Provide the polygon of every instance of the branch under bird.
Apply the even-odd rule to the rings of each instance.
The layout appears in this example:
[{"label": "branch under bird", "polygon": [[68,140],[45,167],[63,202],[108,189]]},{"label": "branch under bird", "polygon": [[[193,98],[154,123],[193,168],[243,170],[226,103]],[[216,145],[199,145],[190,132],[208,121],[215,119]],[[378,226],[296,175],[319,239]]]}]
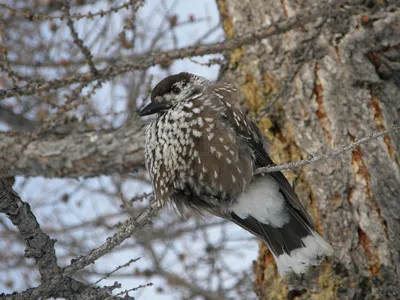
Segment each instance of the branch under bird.
[{"label": "branch under bird", "polygon": [[202,77],[183,72],[166,78],[157,84],[151,93],[151,102],[140,112],[140,116],[158,114],[156,119],[150,123],[146,131],[146,146],[145,151],[146,163],[153,185],[156,199],[160,205],[171,203],[181,211],[186,208],[202,214],[210,214],[230,220],[266,242],[274,257],[281,276],[291,270],[298,274],[304,273],[309,265],[319,265],[325,256],[333,254],[331,246],[317,233],[311,219],[289,183],[281,172],[275,172],[268,174],[255,174],[256,169],[274,164],[268,154],[267,139],[255,122],[232,105],[238,97],[238,91],[229,83],[213,83]]}]

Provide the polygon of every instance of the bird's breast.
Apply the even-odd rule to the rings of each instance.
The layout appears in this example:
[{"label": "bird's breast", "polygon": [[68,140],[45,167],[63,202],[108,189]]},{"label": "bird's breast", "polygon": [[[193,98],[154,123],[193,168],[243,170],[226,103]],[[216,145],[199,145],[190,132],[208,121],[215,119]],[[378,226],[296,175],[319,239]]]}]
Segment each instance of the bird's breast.
[{"label": "bird's breast", "polygon": [[146,163],[153,182],[156,198],[167,198],[173,193],[177,191],[188,195],[188,199],[194,197],[219,199],[223,201],[228,199],[232,200],[242,193],[251,182],[253,167],[251,152],[236,135],[232,128],[221,121],[221,108],[212,102],[199,96],[189,101],[171,109],[151,123],[146,133],[147,138],[146,145]]},{"label": "bird's breast", "polygon": [[[188,120],[189,116],[184,113],[179,114],[171,112],[161,116],[150,124],[146,132],[146,144],[145,155],[147,167],[150,173],[156,193],[162,197],[181,181],[189,175],[189,170],[193,159],[194,145],[195,147],[194,138],[192,132],[192,127]],[[180,120],[176,119],[180,114]]]}]

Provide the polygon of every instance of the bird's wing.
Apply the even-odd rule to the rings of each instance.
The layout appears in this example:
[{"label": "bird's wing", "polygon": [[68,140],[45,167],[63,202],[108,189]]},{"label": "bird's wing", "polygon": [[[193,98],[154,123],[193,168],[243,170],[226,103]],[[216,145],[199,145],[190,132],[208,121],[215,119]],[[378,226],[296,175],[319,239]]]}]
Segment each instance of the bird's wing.
[{"label": "bird's wing", "polygon": [[[244,140],[244,142],[251,149],[254,154],[254,164],[255,168],[265,167],[270,165],[274,165],[274,163],[268,154],[268,141],[266,136],[261,131],[257,124],[230,103],[230,99],[238,96],[237,92],[231,85],[223,83],[218,83],[210,87],[215,91],[216,97],[221,103],[223,108],[224,108],[221,117],[226,119],[226,124],[232,128],[233,128],[237,135]],[[288,181],[285,177],[282,172],[272,172],[270,174],[278,184],[287,204],[294,209],[313,227],[313,222]]]}]

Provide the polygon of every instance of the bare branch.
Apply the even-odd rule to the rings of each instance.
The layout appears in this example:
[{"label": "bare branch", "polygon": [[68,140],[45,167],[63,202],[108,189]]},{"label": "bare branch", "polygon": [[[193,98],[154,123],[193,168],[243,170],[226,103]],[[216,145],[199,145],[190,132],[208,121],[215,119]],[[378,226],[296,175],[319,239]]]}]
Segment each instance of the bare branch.
[{"label": "bare branch", "polygon": [[[149,286],[153,286],[153,283],[147,283],[149,284],[141,285],[140,285],[136,287],[126,290],[120,292],[116,295],[118,296],[126,294],[131,291],[136,291],[138,290]],[[112,297],[111,297],[104,299],[107,300],[112,299]]]},{"label": "bare branch", "polygon": [[80,270],[93,263],[98,259],[106,254],[111,252],[115,247],[119,246],[122,242],[140,229],[147,225],[151,223],[151,219],[154,214],[159,211],[160,207],[158,207],[156,202],[152,201],[151,203],[137,218],[129,220],[119,228],[118,232],[111,237],[107,239],[105,243],[99,247],[92,250],[90,252],[87,256],[82,256],[77,259],[72,261],[70,265],[63,269],[63,275],[71,275],[77,271]]},{"label": "bare branch", "polygon": [[154,214],[159,211],[160,207],[153,201],[137,218],[129,220],[119,228],[118,232],[108,239],[104,244],[97,248],[91,250],[88,255],[80,257],[71,261],[71,264],[63,269],[60,275],[57,275],[37,288],[30,290],[30,297],[35,298],[42,297],[45,292],[59,286],[64,277],[70,277],[77,271],[82,269],[95,262],[96,260],[110,252],[133,234],[145,226],[151,223],[151,219]]},{"label": "bare branch", "polygon": [[54,248],[55,240],[51,238],[42,231],[35,217],[31,211],[29,204],[22,201],[18,195],[5,180],[0,180],[0,213],[6,214],[14,225],[18,228],[27,245],[25,252],[25,256],[29,258],[34,258],[38,267],[43,280],[45,281],[56,275],[59,271]]},{"label": "bare branch", "polygon": [[[97,16],[102,17],[112,13],[116,13],[122,9],[126,9],[133,5],[137,3],[142,3],[144,0],[130,0],[118,6],[111,8],[107,10],[100,10],[96,12],[92,13],[84,14],[79,13],[70,15],[66,19],[77,19],[77,20],[85,18],[88,19],[92,19]],[[13,14],[20,15],[25,18],[29,20],[48,20],[48,21],[57,19],[61,19],[61,20],[66,18],[66,16],[62,15],[53,16],[49,15],[41,14],[36,14],[30,11],[26,11],[19,9],[13,8],[4,4],[0,4],[0,7],[7,9],[13,13]]]},{"label": "bare branch", "polygon": [[92,176],[101,174],[122,173],[133,172],[136,167],[144,164],[144,128],[142,123],[138,120],[135,124],[112,131],[73,133],[66,135],[49,134],[43,137],[32,140],[29,133],[12,133],[6,132],[0,133],[0,178],[18,175],[31,176],[58,177],[69,177]]},{"label": "bare branch", "polygon": [[[35,93],[48,91],[60,88],[77,82],[84,83],[91,82],[95,80],[105,81],[117,76],[133,70],[143,70],[158,64],[164,65],[172,60],[196,56],[202,56],[212,54],[220,53],[254,43],[254,42],[295,29],[299,26],[315,21],[326,14],[326,10],[316,10],[306,14],[286,19],[269,26],[261,28],[255,31],[236,38],[217,43],[204,45],[200,45],[163,52],[158,52],[134,56],[131,57],[132,62],[119,65],[118,66],[112,65],[99,70],[98,74],[89,73],[79,74],[58,79],[48,81],[42,84],[28,84],[22,87],[17,87],[7,90],[0,90],[0,100],[14,96],[31,95]],[[330,18],[342,12],[339,7],[330,11]]]},{"label": "bare branch", "polygon": [[[29,299],[41,297],[44,298],[52,297],[56,298],[60,297],[73,299],[77,295],[82,299],[103,299],[109,297],[112,290],[108,287],[104,288],[96,288],[73,279],[69,276],[60,275],[62,269],[58,266],[54,246],[56,240],[52,239],[46,234],[42,230],[30,208],[29,204],[22,201],[18,195],[12,188],[8,181],[0,179],[0,213],[6,214],[11,221],[18,229],[26,244],[25,255],[28,258],[34,258],[39,270],[41,276],[42,286],[39,288],[41,291],[40,295],[34,295],[36,289],[28,289],[27,291],[6,296],[2,295],[2,299]],[[54,278],[58,278],[58,286],[49,284]]]},{"label": "bare branch", "polygon": [[92,59],[93,57],[89,49],[84,44],[84,43],[79,37],[74,27],[72,19],[70,17],[70,9],[69,0],[64,0],[64,9],[65,15],[67,19],[67,24],[70,30],[72,37],[73,37],[73,41],[78,47],[81,51],[84,56],[86,61],[90,68],[91,72],[95,75],[97,75],[98,71],[95,66]]},{"label": "bare branch", "polygon": [[113,270],[111,272],[107,273],[99,279],[94,283],[92,284],[95,285],[99,283],[103,280],[110,277],[113,274],[123,268],[125,268],[129,266],[133,263],[139,260],[140,258],[140,257],[135,259],[131,259],[126,263],[117,267]]},{"label": "bare branch", "polygon": [[[81,105],[86,102],[96,93],[97,89],[101,87],[101,82],[98,82],[92,86],[91,90],[84,95],[81,96],[80,94],[82,91],[88,84],[82,84],[75,88],[71,93],[66,99],[65,103],[63,105],[57,106],[57,111],[45,120],[43,120],[42,125],[39,131],[34,133],[31,139],[34,139],[48,130],[52,126],[59,124],[63,124],[68,117],[68,112],[75,110]],[[64,126],[63,133],[65,133],[68,131]]]},{"label": "bare branch", "polygon": [[268,173],[291,169],[308,165],[324,161],[331,158],[335,158],[341,156],[346,152],[353,150],[358,146],[365,143],[378,138],[389,134],[394,133],[400,130],[400,125],[395,125],[389,129],[379,132],[372,133],[348,145],[344,146],[339,149],[329,153],[322,155],[313,157],[309,159],[274,166],[270,166],[257,169],[255,173],[256,174]]},{"label": "bare branch", "polygon": [[8,58],[8,53],[6,41],[4,34],[4,32],[2,26],[0,26],[0,36],[2,44],[1,48],[0,49],[0,54],[2,57],[0,65],[0,70],[1,70],[7,73],[8,77],[12,80],[13,85],[15,85],[17,81],[16,79],[19,79],[17,73],[16,73],[10,68],[10,64]]}]

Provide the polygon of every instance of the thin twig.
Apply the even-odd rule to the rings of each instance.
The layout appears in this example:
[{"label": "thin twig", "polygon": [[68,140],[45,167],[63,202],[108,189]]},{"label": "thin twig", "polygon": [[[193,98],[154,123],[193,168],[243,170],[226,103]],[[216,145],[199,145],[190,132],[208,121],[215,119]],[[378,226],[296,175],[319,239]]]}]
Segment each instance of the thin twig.
[{"label": "thin twig", "polygon": [[107,273],[99,279],[94,283],[91,285],[95,285],[99,283],[103,280],[108,278],[114,273],[118,271],[123,268],[130,266],[133,263],[139,260],[142,257],[137,257],[139,258],[131,259],[126,263],[117,267],[113,270],[111,272]]},{"label": "thin twig", "polygon": [[[90,20],[98,16],[103,17],[109,14],[118,12],[123,9],[127,9],[130,6],[134,5],[139,2],[143,2],[145,0],[130,0],[120,5],[115,7],[111,7],[110,9],[106,10],[100,10],[94,13],[80,14],[80,13],[68,15],[68,19],[77,19],[77,20],[85,18]],[[4,4],[0,4],[0,6],[11,11],[12,13],[21,15],[25,18],[29,20],[49,20],[47,21],[53,20],[60,19],[62,20],[67,17],[63,15],[58,15],[54,16],[43,14],[36,14],[30,11],[26,11],[10,7]]]},{"label": "thin twig", "polygon": [[84,56],[86,61],[90,68],[91,72],[95,75],[97,75],[98,71],[95,66],[93,61],[93,57],[89,49],[84,44],[84,43],[79,37],[74,27],[73,22],[71,18],[69,18],[70,14],[70,7],[69,0],[64,0],[64,9],[65,15],[67,19],[67,26],[69,27],[71,34],[72,35],[74,44],[76,44],[81,51]]},{"label": "thin twig", "polygon": [[15,75],[17,74],[11,69],[9,60],[8,59],[8,53],[6,41],[4,34],[4,31],[2,26],[0,26],[0,36],[2,44],[0,48],[0,55],[4,57],[0,60],[0,70],[2,70],[6,72],[8,76],[12,81],[13,85],[17,84],[16,83],[19,78]]},{"label": "thin twig", "polygon": [[[134,288],[133,288],[119,292],[116,296],[120,296],[121,295],[126,294],[131,291],[136,291],[143,288],[150,286],[153,286],[153,283],[149,282],[151,283],[148,283],[144,285],[140,285]],[[107,300],[112,299],[112,297],[111,297],[104,299]]]},{"label": "thin twig", "polygon": [[354,149],[358,146],[365,143],[383,136],[396,132],[400,130],[400,125],[395,125],[389,129],[379,132],[372,133],[346,146],[341,147],[341,148],[329,153],[322,155],[316,156],[306,160],[302,160],[280,165],[269,166],[257,169],[254,174],[268,173],[291,169],[307,165],[316,163],[327,160],[327,159],[339,157],[346,152],[350,151]]},{"label": "thin twig", "polygon": [[[196,56],[202,56],[212,54],[221,53],[247,45],[254,43],[266,38],[284,33],[314,21],[326,14],[326,10],[316,10],[306,14],[290,18],[266,27],[261,28],[250,33],[245,34],[236,38],[217,43],[202,45],[198,45],[169,51],[138,55],[131,57],[131,62],[116,66],[112,65],[99,70],[98,74],[88,73],[78,74],[58,79],[48,81],[42,84],[29,84],[24,86],[6,90],[0,90],[0,99],[8,98],[13,96],[30,95],[40,92],[49,91],[78,82],[83,83],[90,82],[96,80],[105,81],[127,72],[134,70],[143,70],[155,65],[163,65],[173,60]],[[332,17],[342,12],[339,8],[335,8],[330,16]],[[349,13],[354,10],[348,9]]]},{"label": "thin twig", "polygon": [[63,270],[63,275],[71,275],[77,271],[84,268],[89,265],[93,263],[98,259],[106,254],[110,252],[116,247],[120,245],[123,241],[131,236],[135,232],[151,222],[151,217],[160,209],[154,201],[135,219],[131,219],[124,224],[119,228],[119,231],[110,238],[101,246],[90,251],[90,253],[86,256],[82,256],[75,260],[68,266]]},{"label": "thin twig", "polygon": [[153,215],[161,209],[154,200],[137,218],[131,219],[121,226],[118,231],[111,237],[109,237],[105,243],[99,247],[91,250],[89,254],[85,256],[81,256],[76,259],[71,260],[71,264],[65,268],[52,278],[43,283],[38,287],[19,293],[20,297],[28,297],[25,299],[35,299],[43,296],[43,293],[57,287],[66,277],[70,278],[76,271],[80,270],[93,263],[98,259],[110,252],[137,231],[150,223]]},{"label": "thin twig", "polygon": [[68,117],[68,112],[75,110],[81,105],[88,101],[97,91],[98,89],[102,87],[102,83],[99,81],[93,85],[89,91],[84,95],[80,96],[80,94],[84,88],[85,88],[90,84],[82,84],[75,88],[67,98],[64,104],[55,108],[58,110],[55,113],[44,120],[42,126],[39,131],[32,135],[32,140],[38,137],[38,135],[42,134],[48,130],[52,126],[54,127],[58,125],[63,123]]}]

